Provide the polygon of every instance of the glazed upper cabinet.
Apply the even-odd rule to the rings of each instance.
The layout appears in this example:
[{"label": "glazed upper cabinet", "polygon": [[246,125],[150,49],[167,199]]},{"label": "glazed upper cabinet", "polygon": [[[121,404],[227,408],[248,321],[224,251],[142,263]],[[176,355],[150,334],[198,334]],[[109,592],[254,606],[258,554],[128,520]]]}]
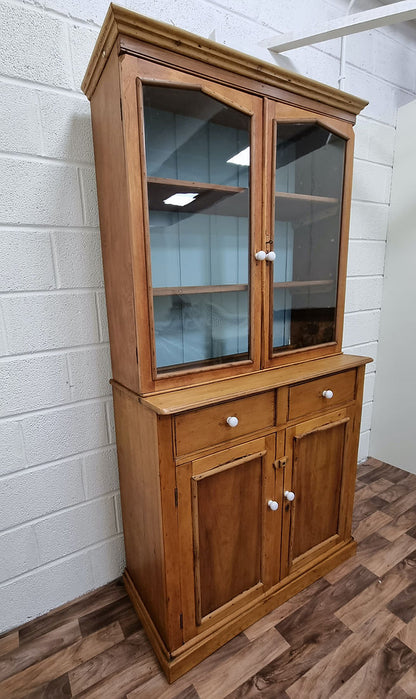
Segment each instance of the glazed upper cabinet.
[{"label": "glazed upper cabinet", "polygon": [[[114,218],[114,245],[125,246],[131,265],[121,282],[110,268],[114,261],[104,262],[107,276],[115,275],[106,285],[107,304],[115,309],[109,313],[113,369],[125,386],[140,392],[169,389],[339,353],[341,348],[352,166],[353,131],[351,122],[231,87],[216,80],[125,54],[120,68],[121,110],[117,102],[121,154],[120,183],[119,217],[110,209],[106,215]],[[116,186],[106,162],[96,168],[98,189],[101,200]],[[93,98],[108,110],[108,95],[95,94]],[[129,311],[125,304],[128,284],[132,292]],[[97,166],[102,154],[95,135]],[[100,119],[98,110],[93,111],[93,122]],[[126,285],[126,294],[120,293],[120,283]]]},{"label": "glazed upper cabinet", "polygon": [[217,377],[235,372],[245,373],[265,367],[339,352],[344,289],[338,280],[345,267],[345,241],[348,222],[350,169],[352,126],[239,91],[172,70],[167,81],[164,71],[142,62],[137,86],[139,110],[138,130],[144,176],[142,189],[147,267],[150,336],[148,364],[156,386],[164,387],[201,381],[201,371],[214,370]]}]

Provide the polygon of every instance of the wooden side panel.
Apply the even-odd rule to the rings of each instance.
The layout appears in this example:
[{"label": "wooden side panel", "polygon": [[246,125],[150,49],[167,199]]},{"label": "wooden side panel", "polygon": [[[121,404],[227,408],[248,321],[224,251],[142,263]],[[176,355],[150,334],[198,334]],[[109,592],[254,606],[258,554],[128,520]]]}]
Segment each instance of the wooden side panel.
[{"label": "wooden side panel", "polygon": [[293,477],[293,490],[296,494],[295,517],[296,523],[293,529],[292,555],[294,559],[338,533],[339,513],[346,420],[330,424],[299,437],[295,437]]},{"label": "wooden side panel", "polygon": [[116,48],[114,48],[91,100],[92,121],[102,248],[113,377],[120,383],[136,391],[139,391],[136,351],[135,316],[129,230],[129,224],[123,136],[120,105],[120,93],[118,60]]},{"label": "wooden side panel", "polygon": [[168,637],[167,628],[165,571],[158,455],[157,415],[139,405],[138,399],[113,386],[114,407],[122,509],[127,565],[128,572],[146,608],[165,643]]}]

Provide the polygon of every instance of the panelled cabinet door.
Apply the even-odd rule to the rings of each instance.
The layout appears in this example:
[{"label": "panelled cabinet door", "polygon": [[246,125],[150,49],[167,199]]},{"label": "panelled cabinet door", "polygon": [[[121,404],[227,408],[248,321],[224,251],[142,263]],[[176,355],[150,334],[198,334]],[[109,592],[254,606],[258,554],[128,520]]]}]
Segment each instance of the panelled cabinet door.
[{"label": "panelled cabinet door", "polygon": [[284,485],[283,507],[282,574],[290,575],[350,537],[347,531],[347,517],[352,504],[355,476],[355,461],[351,458],[352,436],[354,413],[348,409],[344,409],[288,428],[286,436],[286,446],[287,462]]},{"label": "panelled cabinet door", "polygon": [[139,60],[137,70],[140,79],[134,80],[135,94],[130,96],[130,102],[136,111],[137,121],[131,135],[136,142],[140,160],[134,165],[135,152],[130,148],[125,157],[132,160],[131,169],[139,166],[143,177],[136,179],[141,191],[140,211],[144,213],[136,225],[145,244],[142,257],[138,249],[137,283],[143,285],[138,297],[147,300],[148,309],[137,308],[142,380],[144,391],[187,384],[209,377],[213,378],[256,370],[260,368],[261,266],[253,257],[261,238],[262,99],[185,73]]},{"label": "panelled cabinet door", "polygon": [[273,464],[275,449],[275,436],[269,436],[191,462],[177,467],[178,513],[181,547],[182,593],[184,640],[192,637],[235,609],[262,595],[279,577],[281,522],[281,501],[276,501],[275,471]]},{"label": "panelled cabinet door", "polygon": [[268,100],[266,109],[265,148],[267,160],[266,166],[270,185],[267,189],[266,224],[266,243],[276,256],[274,261],[266,264],[267,281],[265,298],[263,360],[265,367],[292,362],[294,353],[298,360],[322,356],[341,351],[342,318],[344,302],[344,281],[346,265],[353,149],[353,133],[351,125],[321,115]]}]

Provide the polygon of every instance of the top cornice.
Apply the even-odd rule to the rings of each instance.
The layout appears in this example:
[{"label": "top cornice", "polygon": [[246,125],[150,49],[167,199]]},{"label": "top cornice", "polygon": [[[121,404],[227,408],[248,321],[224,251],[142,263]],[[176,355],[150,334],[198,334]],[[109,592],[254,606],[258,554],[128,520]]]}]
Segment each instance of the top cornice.
[{"label": "top cornice", "polygon": [[90,100],[112,49],[118,37],[126,37],[161,48],[171,50],[178,54],[202,61],[207,64],[241,75],[331,106],[355,115],[359,113],[369,102],[324,84],[271,64],[173,26],[147,17],[113,4],[110,5],[95,46],[81,88]]}]

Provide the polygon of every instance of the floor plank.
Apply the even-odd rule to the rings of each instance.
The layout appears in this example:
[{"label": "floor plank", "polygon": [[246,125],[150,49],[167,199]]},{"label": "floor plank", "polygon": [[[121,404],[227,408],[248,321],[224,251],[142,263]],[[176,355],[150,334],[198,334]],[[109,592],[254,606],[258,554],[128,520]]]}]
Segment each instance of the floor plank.
[{"label": "floor plank", "polygon": [[395,636],[374,655],[346,682],[332,695],[336,699],[364,699],[371,697],[384,698],[392,695],[392,690],[396,684],[416,662],[416,655]]},{"label": "floor plank", "polygon": [[358,545],[357,554],[234,638],[170,686],[162,672],[121,582],[116,581],[0,637],[0,699],[57,699],[68,697],[99,699],[244,699],[251,698],[276,699],[416,699],[416,476],[373,459],[359,465],[354,515],[354,532]]},{"label": "floor plank", "polygon": [[352,634],[336,648],[317,663],[295,683],[285,690],[291,699],[297,699],[304,696],[309,697],[313,696],[317,699],[328,699],[333,694],[358,671],[373,653],[384,646],[403,626],[403,622],[387,611],[383,610],[360,626],[356,633]]},{"label": "floor plank", "polygon": [[261,668],[268,664],[282,654],[290,646],[287,642],[274,627],[265,632],[262,636],[251,643],[225,662],[221,663],[212,673],[208,673],[194,684],[200,699],[221,699],[232,691],[244,681],[253,675]]},{"label": "floor plank", "polygon": [[31,666],[0,683],[0,694],[15,699],[23,697],[31,690],[62,675],[90,658],[124,639],[121,628],[117,622],[91,635]]},{"label": "floor plank", "polygon": [[130,665],[139,661],[143,654],[147,650],[148,643],[143,630],[141,630],[118,644],[111,647],[83,663],[72,670],[68,673],[72,694],[75,696],[88,689],[98,682],[123,670]]},{"label": "floor plank", "polygon": [[392,518],[384,512],[377,510],[357,523],[353,530],[353,535],[358,544],[372,534],[379,532],[382,532],[386,525],[392,522]]},{"label": "floor plank", "polygon": [[54,654],[59,650],[76,642],[81,636],[78,620],[72,620],[59,627],[50,631],[35,639],[26,643],[21,644],[19,648],[0,658],[0,682],[34,664]]},{"label": "floor plank", "polygon": [[416,665],[414,664],[404,676],[399,680],[398,685],[401,689],[407,693],[411,697],[416,697]]},{"label": "floor plank", "polygon": [[18,648],[19,646],[19,634],[17,630],[0,637],[0,657]]}]

